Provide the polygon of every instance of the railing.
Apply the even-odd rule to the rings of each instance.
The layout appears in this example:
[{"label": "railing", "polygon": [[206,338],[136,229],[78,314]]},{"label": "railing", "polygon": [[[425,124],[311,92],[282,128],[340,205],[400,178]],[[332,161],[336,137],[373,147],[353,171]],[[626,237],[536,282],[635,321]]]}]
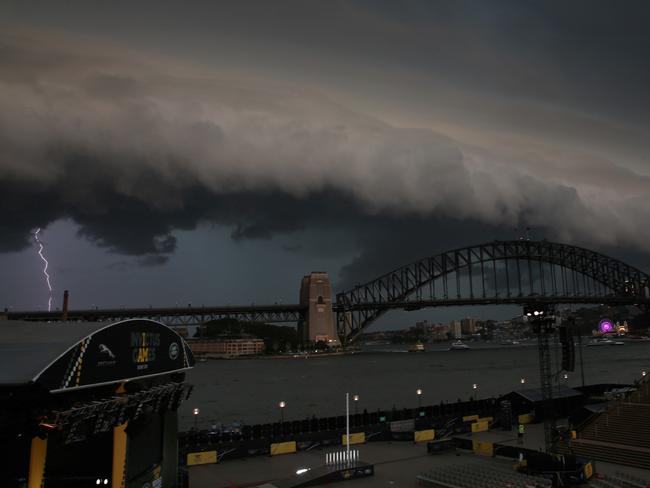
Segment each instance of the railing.
[{"label": "railing", "polygon": [[[207,450],[219,445],[225,450],[238,443],[247,443],[253,446],[261,443],[278,442],[286,440],[304,439],[322,443],[326,438],[337,438],[340,445],[341,435],[345,433],[345,416],[318,418],[314,417],[301,420],[292,420],[267,424],[245,425],[237,432],[222,432],[206,430],[192,430],[179,433],[179,450],[182,455],[191,450]],[[350,426],[353,432],[366,431],[366,440],[388,440],[391,436],[398,437],[400,433],[391,433],[391,423],[410,419],[414,420],[415,428],[431,428],[432,424],[437,428],[444,428],[450,420],[471,414],[477,414],[481,416],[495,416],[499,404],[495,398],[426,406],[419,408],[369,412],[350,415]]]}]

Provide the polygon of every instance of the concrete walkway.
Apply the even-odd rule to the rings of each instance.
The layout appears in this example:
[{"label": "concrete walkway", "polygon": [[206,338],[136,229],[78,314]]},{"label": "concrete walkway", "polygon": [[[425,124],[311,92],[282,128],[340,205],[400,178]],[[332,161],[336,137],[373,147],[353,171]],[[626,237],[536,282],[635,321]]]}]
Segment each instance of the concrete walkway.
[{"label": "concrete walkway", "polygon": [[[490,458],[463,451],[453,451],[431,456],[426,451],[426,443],[416,444],[409,442],[378,442],[353,446],[360,450],[361,460],[375,465],[375,475],[370,478],[356,480],[349,482],[353,488],[390,487],[418,487],[415,476],[436,467],[458,462],[479,463],[497,463],[503,466],[512,467],[514,461],[504,458]],[[319,466],[324,464],[326,452],[341,450],[341,445],[333,449],[315,449],[311,451],[272,457],[267,456],[225,461],[220,464],[190,467],[190,488],[215,488],[256,486],[268,481],[290,477],[299,469]],[[464,435],[465,438],[488,442],[519,446],[515,429],[508,431],[497,430]],[[540,450],[544,445],[543,425],[539,424],[527,425],[523,446],[529,449]],[[644,478],[650,479],[650,471],[636,469],[602,462],[596,463],[597,473],[613,474],[618,471]],[[336,486],[344,486],[337,482]]]}]

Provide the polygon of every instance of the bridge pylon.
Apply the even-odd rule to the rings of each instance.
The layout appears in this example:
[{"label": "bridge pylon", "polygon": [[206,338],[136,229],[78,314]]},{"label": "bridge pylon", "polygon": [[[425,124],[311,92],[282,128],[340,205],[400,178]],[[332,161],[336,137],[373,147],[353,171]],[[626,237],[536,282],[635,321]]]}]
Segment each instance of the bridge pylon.
[{"label": "bridge pylon", "polygon": [[299,328],[300,338],[303,343],[313,343],[322,341],[330,345],[338,345],[339,343],[334,320],[334,315],[332,305],[332,292],[329,277],[326,272],[312,272],[308,275],[304,276],[301,282],[300,295],[300,305],[305,308],[304,318]]}]

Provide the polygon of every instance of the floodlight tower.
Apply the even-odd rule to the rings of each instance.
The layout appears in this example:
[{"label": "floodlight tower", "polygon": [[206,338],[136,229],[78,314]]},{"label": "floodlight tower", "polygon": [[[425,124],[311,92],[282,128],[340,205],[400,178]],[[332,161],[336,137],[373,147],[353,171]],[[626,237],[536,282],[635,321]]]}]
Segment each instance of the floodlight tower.
[{"label": "floodlight tower", "polygon": [[542,411],[544,419],[545,451],[549,454],[552,450],[554,433],[556,429],[553,402],[552,382],[553,376],[551,362],[551,356],[549,342],[549,336],[553,334],[555,330],[556,319],[553,306],[546,304],[533,304],[524,308],[524,314],[532,326],[533,332],[537,334],[538,340],[539,365],[540,369],[540,382],[542,398]]}]

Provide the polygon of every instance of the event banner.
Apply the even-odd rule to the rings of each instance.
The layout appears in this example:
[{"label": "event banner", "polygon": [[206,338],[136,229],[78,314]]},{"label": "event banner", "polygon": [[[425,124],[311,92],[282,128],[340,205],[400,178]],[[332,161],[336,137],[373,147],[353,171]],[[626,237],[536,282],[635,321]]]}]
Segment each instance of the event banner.
[{"label": "event banner", "polygon": [[41,373],[35,380],[51,391],[55,391],[121,381],[146,376],[178,371],[192,366],[194,361],[183,339],[172,329],[158,322],[141,319],[134,319],[111,324],[89,335],[74,346]]}]

